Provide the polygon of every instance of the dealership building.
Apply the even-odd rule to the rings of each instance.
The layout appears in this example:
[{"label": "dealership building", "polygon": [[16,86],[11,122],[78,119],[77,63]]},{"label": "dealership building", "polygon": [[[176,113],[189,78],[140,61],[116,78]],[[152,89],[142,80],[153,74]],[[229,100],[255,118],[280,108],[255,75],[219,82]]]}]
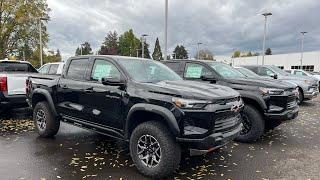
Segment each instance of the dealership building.
[{"label": "dealership building", "polygon": [[[267,55],[265,57],[264,64],[267,65],[275,65],[281,68],[286,70],[293,69],[299,69],[301,64],[301,53],[291,53],[287,54]],[[233,64],[234,66],[249,65],[257,65],[257,64],[261,65],[262,63],[262,56],[242,57],[236,58],[232,58],[224,56],[215,56],[216,61],[224,62],[229,64]],[[304,70],[320,72],[320,51],[312,51],[310,52],[304,52],[303,55],[302,66]]]}]

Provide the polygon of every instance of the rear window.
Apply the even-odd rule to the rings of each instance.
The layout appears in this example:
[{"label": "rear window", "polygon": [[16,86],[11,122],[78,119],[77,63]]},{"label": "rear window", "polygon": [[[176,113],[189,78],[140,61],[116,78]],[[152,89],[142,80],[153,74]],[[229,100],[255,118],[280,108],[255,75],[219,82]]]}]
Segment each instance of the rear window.
[{"label": "rear window", "polygon": [[57,72],[59,65],[57,64],[52,64],[50,67],[48,74],[52,74],[51,75],[53,74],[57,74]]},{"label": "rear window", "polygon": [[71,61],[67,72],[67,78],[81,80],[85,78],[85,74],[87,67],[89,63],[89,59],[76,59]]},{"label": "rear window", "polygon": [[0,65],[0,72],[37,72],[37,71],[34,67],[27,63],[11,62],[1,62]]}]

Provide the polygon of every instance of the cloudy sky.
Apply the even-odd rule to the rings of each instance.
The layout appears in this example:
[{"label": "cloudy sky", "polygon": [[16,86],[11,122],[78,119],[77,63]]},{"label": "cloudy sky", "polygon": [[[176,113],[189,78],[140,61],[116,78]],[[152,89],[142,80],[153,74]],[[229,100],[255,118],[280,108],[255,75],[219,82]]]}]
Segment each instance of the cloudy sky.
[{"label": "cloudy sky", "polygon": [[[267,46],[275,53],[299,52],[301,39],[300,31],[309,31],[305,38],[305,51],[320,50],[320,0],[266,0],[262,1],[252,0],[175,0],[169,0],[168,52],[171,53],[177,44],[183,44],[187,49],[191,56],[195,55],[197,42],[203,42],[202,47],[211,51],[216,55],[230,55],[235,48],[244,51],[248,51],[261,52],[262,46],[264,19],[261,13],[266,12],[271,12],[274,14],[268,19],[267,32]],[[76,48],[82,43],[86,41],[90,42],[94,51],[98,50],[107,32],[115,30],[120,34],[132,27],[137,37],[143,34],[148,34],[147,40],[150,45],[150,50],[152,53],[155,40],[158,36],[163,49],[164,37],[164,0],[47,0],[51,10],[50,14],[51,20],[48,24],[48,29],[50,37],[49,49],[60,49],[64,59],[74,54]]]}]

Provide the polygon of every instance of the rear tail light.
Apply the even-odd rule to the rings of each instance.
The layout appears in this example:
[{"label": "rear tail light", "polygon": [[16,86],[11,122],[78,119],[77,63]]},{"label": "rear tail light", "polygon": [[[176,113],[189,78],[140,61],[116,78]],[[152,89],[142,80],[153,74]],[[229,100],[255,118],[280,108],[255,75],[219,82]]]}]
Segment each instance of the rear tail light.
[{"label": "rear tail light", "polygon": [[7,84],[7,77],[0,77],[0,92],[7,92],[8,91]]}]

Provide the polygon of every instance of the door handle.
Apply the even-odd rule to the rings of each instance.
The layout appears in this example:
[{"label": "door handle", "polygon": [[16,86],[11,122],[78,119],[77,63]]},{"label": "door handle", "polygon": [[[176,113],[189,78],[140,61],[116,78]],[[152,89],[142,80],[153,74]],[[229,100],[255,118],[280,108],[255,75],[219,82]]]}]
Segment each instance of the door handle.
[{"label": "door handle", "polygon": [[89,87],[91,88],[88,88],[84,90],[86,93],[90,93],[93,92],[93,87]]},{"label": "door handle", "polygon": [[67,85],[61,85],[62,89],[68,89]]}]

